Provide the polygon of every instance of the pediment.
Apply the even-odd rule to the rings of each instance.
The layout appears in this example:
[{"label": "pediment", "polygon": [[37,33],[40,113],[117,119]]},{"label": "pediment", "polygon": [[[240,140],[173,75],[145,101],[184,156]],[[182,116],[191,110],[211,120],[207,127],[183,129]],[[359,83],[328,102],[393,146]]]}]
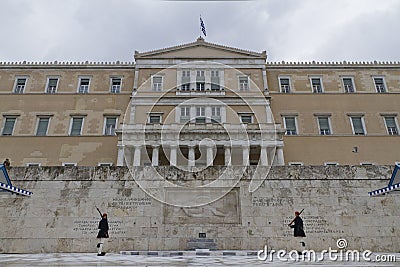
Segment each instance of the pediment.
[{"label": "pediment", "polygon": [[135,51],[135,59],[201,59],[261,59],[266,60],[266,52],[264,51],[260,53],[229,47],[215,44],[207,42],[202,38],[198,38],[196,42],[191,43],[178,46],[171,47],[142,53]]}]

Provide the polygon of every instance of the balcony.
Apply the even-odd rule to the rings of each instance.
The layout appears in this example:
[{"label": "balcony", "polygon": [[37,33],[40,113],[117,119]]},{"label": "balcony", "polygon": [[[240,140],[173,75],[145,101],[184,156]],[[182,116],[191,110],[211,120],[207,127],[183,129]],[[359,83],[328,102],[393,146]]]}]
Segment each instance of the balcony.
[{"label": "balcony", "polygon": [[286,130],[286,135],[297,135],[297,134],[296,130]]},{"label": "balcony", "polygon": [[56,86],[49,86],[48,88],[47,86],[46,93],[49,94],[55,94],[56,92]]},{"label": "balcony", "polygon": [[322,93],[322,89],[321,85],[315,85],[311,86],[313,87],[313,93]]},{"label": "balcony", "polygon": [[388,134],[391,135],[398,135],[398,131],[396,127],[388,127]]},{"label": "balcony", "polygon": [[115,93],[114,94],[116,93],[120,93],[121,89],[121,86],[119,85],[112,85],[111,89],[111,93]]},{"label": "balcony", "polygon": [[80,85],[78,92],[79,93],[88,93],[89,89],[89,85]]},{"label": "balcony", "polygon": [[331,135],[331,133],[329,129],[321,129],[320,131],[320,135]]},{"label": "balcony", "polygon": [[214,96],[221,96],[225,95],[225,91],[222,87],[218,90],[212,90],[209,88],[198,90],[194,88],[190,89],[185,87],[179,88],[180,87],[176,88],[176,95],[189,96],[203,96],[207,95]]},{"label": "balcony", "polygon": [[25,93],[24,92],[25,85],[17,85],[14,90],[14,93],[19,94]]},{"label": "balcony", "polygon": [[348,93],[354,93],[354,87],[351,85],[345,85],[344,88],[345,88],[345,92]]},{"label": "balcony", "polygon": [[288,85],[281,85],[281,92],[284,93],[290,93],[290,86]]},{"label": "balcony", "polygon": [[385,93],[386,91],[385,87],[381,84],[376,84],[375,86],[378,93]]}]

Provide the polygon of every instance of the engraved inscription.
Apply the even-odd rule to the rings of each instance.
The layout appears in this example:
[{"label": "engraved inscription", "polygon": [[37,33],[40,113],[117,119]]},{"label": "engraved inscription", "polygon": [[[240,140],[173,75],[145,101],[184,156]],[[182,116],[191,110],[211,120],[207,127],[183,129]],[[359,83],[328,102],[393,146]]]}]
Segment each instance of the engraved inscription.
[{"label": "engraved inscription", "polygon": [[[303,220],[304,226],[304,228],[306,235],[311,234],[342,234],[345,232],[341,229],[334,229],[323,216],[314,216],[308,215],[306,216],[301,216]],[[285,230],[284,236],[293,236],[293,229],[289,228]],[[288,225],[293,219],[293,217],[286,217],[283,224]]]},{"label": "engraved inscription", "polygon": [[[73,223],[73,230],[74,232],[78,232],[82,235],[85,235],[96,236],[99,230],[98,229],[99,220],[89,219],[87,220],[75,220]],[[123,221],[121,220],[110,220],[108,221],[110,230],[109,231],[110,236],[124,235],[126,232],[123,226]]]},{"label": "engraved inscription", "polygon": [[293,204],[293,198],[283,198],[271,197],[257,196],[253,196],[252,199],[252,205],[258,207],[276,207],[285,206],[289,204]]},{"label": "engraved inscription", "polygon": [[135,208],[139,206],[151,206],[152,204],[152,198],[148,197],[114,197],[110,203],[109,201],[109,207],[112,207],[124,209],[131,209]]}]

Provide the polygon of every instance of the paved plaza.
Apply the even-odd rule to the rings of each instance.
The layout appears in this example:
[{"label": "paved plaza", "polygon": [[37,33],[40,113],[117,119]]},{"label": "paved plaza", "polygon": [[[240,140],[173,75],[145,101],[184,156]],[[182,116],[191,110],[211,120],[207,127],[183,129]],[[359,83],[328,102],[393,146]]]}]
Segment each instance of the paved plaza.
[{"label": "paved plaza", "polygon": [[[103,257],[98,257],[95,253],[91,254],[85,253],[56,253],[52,254],[0,254],[0,266],[58,266],[286,266],[290,265],[299,266],[319,266],[323,265],[334,266],[400,266],[400,253],[390,253],[395,256],[397,261],[384,263],[359,261],[360,262],[333,261],[326,257],[321,262],[315,262],[293,261],[286,257],[287,262],[274,257],[272,262],[268,260],[264,261],[259,260],[256,256],[175,256],[171,257],[159,256],[132,255],[112,254],[108,254]],[[374,254],[370,256],[374,259],[376,255],[388,255],[386,254]]]}]

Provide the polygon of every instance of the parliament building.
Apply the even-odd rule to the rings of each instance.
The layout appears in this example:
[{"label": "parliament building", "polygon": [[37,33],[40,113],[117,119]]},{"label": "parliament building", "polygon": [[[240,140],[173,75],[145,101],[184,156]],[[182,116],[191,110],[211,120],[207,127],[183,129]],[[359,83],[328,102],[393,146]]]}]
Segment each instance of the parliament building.
[{"label": "parliament building", "polygon": [[400,161],[398,149],[400,145],[398,117],[400,110],[400,62],[268,62],[266,51],[256,52],[210,43],[200,37],[194,42],[147,52],[134,52],[134,62],[0,62],[0,159],[9,158],[12,166],[160,166],[171,165],[192,168],[201,168],[209,166],[248,165],[392,165]]}]

